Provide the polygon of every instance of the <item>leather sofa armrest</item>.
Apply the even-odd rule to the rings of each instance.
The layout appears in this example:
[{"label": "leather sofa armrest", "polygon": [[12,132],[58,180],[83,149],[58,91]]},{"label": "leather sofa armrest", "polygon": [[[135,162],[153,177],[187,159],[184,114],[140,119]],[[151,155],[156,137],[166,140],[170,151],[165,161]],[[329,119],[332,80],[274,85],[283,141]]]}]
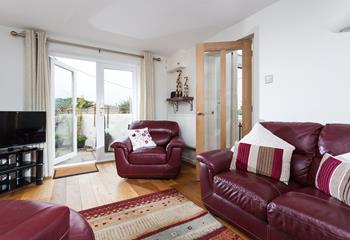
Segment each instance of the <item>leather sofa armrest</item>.
[{"label": "leather sofa armrest", "polygon": [[132,146],[131,142],[129,138],[128,138],[123,141],[119,142],[116,141],[111,144],[111,147],[115,149],[116,148],[122,148],[126,154],[129,154],[132,150]]},{"label": "leather sofa armrest", "polygon": [[215,150],[203,153],[197,156],[197,160],[204,164],[206,164],[213,173],[215,175],[222,172],[227,171],[229,171],[230,166],[233,154],[229,149],[224,149],[226,150]]},{"label": "leather sofa armrest", "polygon": [[181,137],[175,137],[173,138],[172,138],[166,147],[166,151],[168,152],[169,151],[173,148],[183,148],[185,147],[185,143]]}]

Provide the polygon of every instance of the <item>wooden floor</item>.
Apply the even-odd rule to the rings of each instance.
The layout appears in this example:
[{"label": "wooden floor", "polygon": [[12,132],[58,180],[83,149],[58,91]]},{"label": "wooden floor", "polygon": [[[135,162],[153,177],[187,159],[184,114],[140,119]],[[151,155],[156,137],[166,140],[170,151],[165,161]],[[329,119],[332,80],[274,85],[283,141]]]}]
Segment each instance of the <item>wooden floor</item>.
[{"label": "wooden floor", "polygon": [[[173,180],[157,180],[135,179],[124,179],[119,177],[116,172],[115,164],[112,162],[98,164],[99,172],[80,175],[57,179],[53,180],[52,178],[46,179],[41,186],[31,185],[21,189],[0,196],[0,200],[8,199],[15,200],[36,200],[50,202],[65,205],[78,211],[118,201],[172,188],[176,189],[199,206],[204,208],[201,198],[199,182],[196,179],[195,168],[188,165],[183,165],[181,172],[177,179]],[[238,232],[231,226],[219,219],[223,223],[230,228]]]}]

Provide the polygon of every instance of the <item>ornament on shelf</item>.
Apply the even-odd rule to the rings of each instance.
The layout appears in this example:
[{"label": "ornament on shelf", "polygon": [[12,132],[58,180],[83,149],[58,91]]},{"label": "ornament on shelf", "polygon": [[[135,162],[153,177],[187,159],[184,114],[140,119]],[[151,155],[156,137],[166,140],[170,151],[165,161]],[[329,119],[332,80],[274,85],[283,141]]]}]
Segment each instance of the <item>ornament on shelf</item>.
[{"label": "ornament on shelf", "polygon": [[180,70],[178,70],[178,74],[176,82],[176,97],[181,97],[183,95],[182,88],[182,84],[181,79],[182,71]]},{"label": "ornament on shelf", "polygon": [[185,97],[189,97],[189,88],[188,81],[189,77],[187,75],[185,78],[184,76],[185,82],[184,83],[184,87],[183,96]]}]

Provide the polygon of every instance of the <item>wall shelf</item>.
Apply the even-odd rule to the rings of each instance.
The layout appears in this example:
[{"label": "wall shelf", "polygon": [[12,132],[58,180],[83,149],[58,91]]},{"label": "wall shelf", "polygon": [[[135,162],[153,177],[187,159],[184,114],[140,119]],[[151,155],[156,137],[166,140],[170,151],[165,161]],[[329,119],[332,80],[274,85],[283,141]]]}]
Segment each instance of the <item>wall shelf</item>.
[{"label": "wall shelf", "polygon": [[177,67],[170,69],[166,72],[170,73],[175,73],[183,70],[187,67],[183,66],[177,66]]},{"label": "wall shelf", "polygon": [[193,102],[194,98],[192,97],[175,97],[171,98],[168,98],[167,100],[169,104],[173,106],[174,112],[174,113],[178,112],[178,107],[181,102],[190,104],[190,111],[193,111]]}]

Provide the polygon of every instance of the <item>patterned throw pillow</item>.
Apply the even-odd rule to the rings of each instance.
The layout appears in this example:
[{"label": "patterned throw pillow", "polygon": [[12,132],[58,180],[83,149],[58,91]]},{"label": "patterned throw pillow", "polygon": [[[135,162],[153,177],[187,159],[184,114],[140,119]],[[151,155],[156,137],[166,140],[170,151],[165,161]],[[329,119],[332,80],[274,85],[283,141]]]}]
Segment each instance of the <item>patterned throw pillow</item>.
[{"label": "patterned throw pillow", "polygon": [[288,184],[290,176],[290,165],[292,154],[295,149],[295,147],[282,139],[276,136],[260,124],[258,122],[249,133],[237,143],[235,145],[232,149],[234,153],[230,169],[232,170],[237,169],[262,175],[267,176],[285,183]]},{"label": "patterned throw pillow", "polygon": [[325,193],[343,202],[348,205],[350,205],[350,163],[339,158],[338,157],[334,157],[328,154],[325,154],[322,159],[319,167],[317,173],[315,181],[316,188]]},{"label": "patterned throw pillow", "polygon": [[262,175],[267,176],[285,183],[287,184],[289,180],[290,174],[290,163],[293,151],[292,150],[260,146],[244,143],[236,144],[232,162],[231,163],[231,169],[237,169]]},{"label": "patterned throw pillow", "polygon": [[131,141],[133,148],[134,151],[141,148],[150,147],[155,147],[156,145],[151,136],[148,130],[148,128],[145,128],[141,129],[137,129],[129,130],[129,138]]}]

